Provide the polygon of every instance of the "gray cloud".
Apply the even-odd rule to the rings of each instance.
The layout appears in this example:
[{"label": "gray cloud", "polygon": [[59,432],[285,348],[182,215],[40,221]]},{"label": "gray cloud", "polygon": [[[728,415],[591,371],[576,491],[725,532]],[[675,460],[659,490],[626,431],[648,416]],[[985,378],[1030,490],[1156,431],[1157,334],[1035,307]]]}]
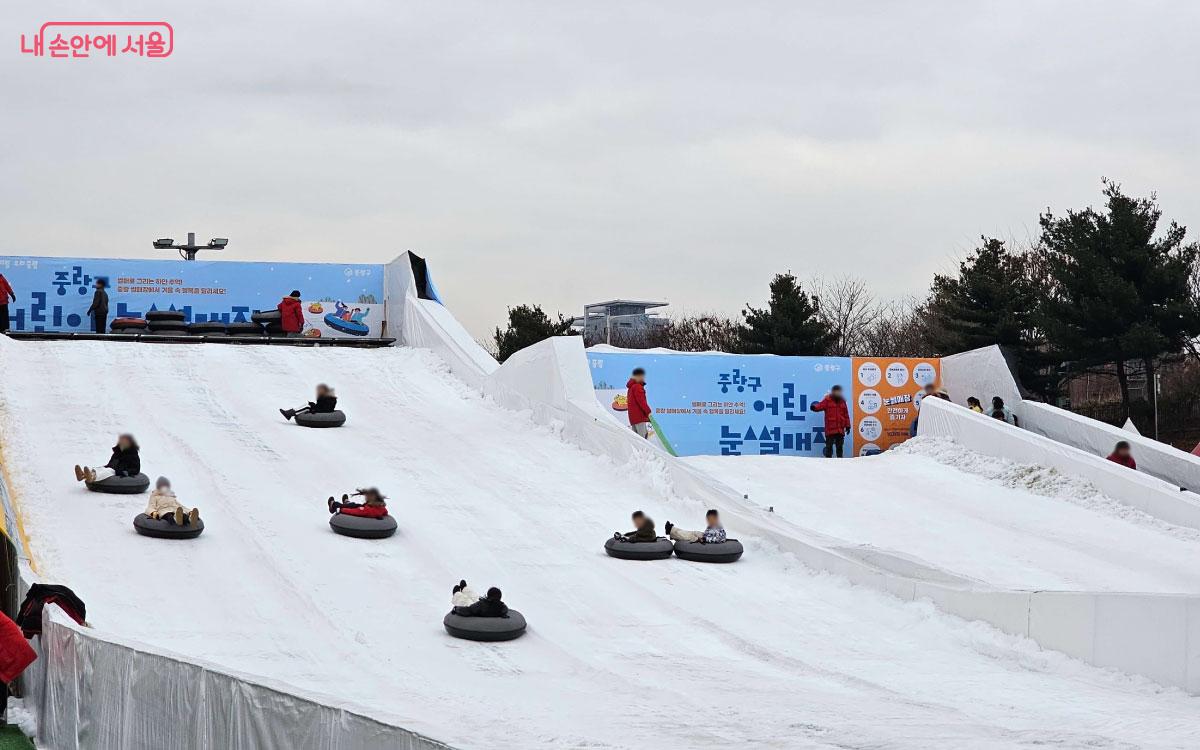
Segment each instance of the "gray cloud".
[{"label": "gray cloud", "polygon": [[886,297],[919,292],[983,233],[1023,237],[1035,230],[1038,211],[1097,203],[1101,175],[1119,179],[1135,192],[1157,189],[1168,216],[1186,223],[1200,215],[1197,179],[1196,6],[1184,3],[1049,2],[1030,5],[991,3],[526,3],[182,3],[172,0],[147,9],[115,3],[89,4],[89,18],[162,17],[177,29],[177,52],[170,60],[37,60],[19,56],[16,35],[54,18],[33,3],[5,4],[0,19],[12,35],[0,58],[0,253],[150,255],[149,239],[188,231],[233,238],[226,258],[376,261],[410,248],[426,255],[452,309],[480,337],[503,318],[505,305],[534,301],[563,312],[612,296],[661,297],[684,309],[734,312],[749,300],[760,301],[773,271],[861,275]]}]

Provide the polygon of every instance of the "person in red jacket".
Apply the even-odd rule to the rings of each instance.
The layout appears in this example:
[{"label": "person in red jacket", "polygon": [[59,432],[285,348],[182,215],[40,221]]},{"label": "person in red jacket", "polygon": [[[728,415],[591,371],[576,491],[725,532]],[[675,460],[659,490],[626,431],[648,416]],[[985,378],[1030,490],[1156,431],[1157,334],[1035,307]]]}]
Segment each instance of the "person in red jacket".
[{"label": "person in red jacket", "polygon": [[289,296],[283,298],[278,306],[281,316],[281,328],[288,337],[299,336],[304,327],[304,317],[301,300],[301,294],[299,290],[293,290]]},{"label": "person in red jacket", "polygon": [[1106,459],[1131,469],[1137,470],[1136,463],[1131,453],[1130,444],[1126,441],[1119,441],[1115,446],[1113,451]]},{"label": "person in red jacket", "polygon": [[10,325],[8,304],[16,301],[16,296],[11,286],[3,274],[0,274],[0,333],[8,332]]},{"label": "person in red jacket", "polygon": [[627,384],[627,413],[632,430],[643,438],[649,438],[651,409],[648,403],[645,388],[645,370],[639,367],[634,369]]},{"label": "person in red jacket", "polygon": [[20,627],[6,615],[0,613],[0,696],[3,700],[0,706],[4,713],[0,714],[6,722],[7,703],[9,695],[8,684],[16,680],[36,658],[36,654],[26,639]]},{"label": "person in red jacket", "polygon": [[847,403],[844,398],[842,389],[840,385],[834,385],[825,397],[811,406],[811,410],[815,412],[823,412],[825,416],[824,434],[825,444],[822,454],[827,458],[833,457],[836,450],[836,457],[840,458],[844,456],[844,446],[845,436],[849,433],[851,425]]},{"label": "person in red jacket", "polygon": [[377,488],[357,489],[353,496],[361,496],[365,499],[363,503],[350,502],[349,495],[343,494],[341,502],[336,501],[332,496],[328,498],[327,505],[331,514],[338,513],[348,515],[372,518],[381,518],[388,515],[386,504],[386,499]]}]

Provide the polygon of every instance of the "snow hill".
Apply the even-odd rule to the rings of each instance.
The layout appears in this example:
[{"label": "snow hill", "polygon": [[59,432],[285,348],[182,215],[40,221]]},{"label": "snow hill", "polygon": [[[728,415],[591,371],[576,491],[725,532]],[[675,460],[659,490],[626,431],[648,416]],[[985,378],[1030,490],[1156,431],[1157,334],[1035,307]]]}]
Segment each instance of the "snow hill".
[{"label": "snow hill", "polygon": [[[661,523],[700,524],[704,506],[667,495],[652,462],[622,467],[572,447],[519,413],[504,410],[459,382],[429,351],[401,348],[372,350],[14,341],[0,337],[0,442],[38,571],[44,580],[69,584],[87,601],[92,626],[158,647],[359,704],[415,730],[462,748],[821,747],[1200,747],[1200,700],[1137,678],[1093,668],[989,628],[812,572],[763,541],[739,533],[748,551],[737,565],[706,566],[676,560],[640,564],[607,558],[601,544],[640,507]],[[94,495],[73,480],[73,463],[103,463],[118,431],[137,435],[146,474],[170,476],[183,501],[200,507],[208,528],[194,543],[172,543],[135,536],[130,524],[146,497]],[[440,628],[452,584],[463,576],[479,589],[496,584],[531,623],[528,635],[511,643],[489,645],[453,640]],[[395,538],[373,542],[335,536],[328,528],[323,498],[367,484],[382,487],[401,526]],[[845,461],[831,490],[845,493],[845,504],[889,481],[886,466],[917,479],[934,473],[950,487],[976,478],[921,457],[897,455],[886,462]],[[275,409],[303,403],[318,380],[335,385],[350,421],[342,430],[307,430],[284,422]],[[981,547],[1031,528],[958,514],[945,521],[945,535],[968,527]],[[1176,553],[1146,553],[1135,560],[1140,575],[1165,587],[1193,580],[1148,566]],[[891,538],[878,522],[858,525],[859,539],[902,548],[920,537],[909,528]],[[1035,573],[1069,580],[1081,565],[1058,569],[1044,559],[1054,540],[1041,539]],[[995,559],[965,573],[997,577]],[[954,550],[939,561],[949,567],[970,556]],[[1156,532],[1187,550],[1197,543]],[[1113,565],[1086,574],[1108,581]],[[810,492],[803,477],[794,478],[798,495]]]}]

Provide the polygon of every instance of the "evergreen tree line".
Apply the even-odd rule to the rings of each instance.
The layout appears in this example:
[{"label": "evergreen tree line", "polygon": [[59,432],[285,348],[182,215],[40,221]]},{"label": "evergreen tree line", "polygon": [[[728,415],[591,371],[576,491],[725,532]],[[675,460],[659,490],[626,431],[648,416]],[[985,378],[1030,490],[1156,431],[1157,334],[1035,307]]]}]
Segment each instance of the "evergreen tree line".
[{"label": "evergreen tree line", "polygon": [[[1013,356],[1023,385],[1044,398],[1054,398],[1069,378],[1088,372],[1112,373],[1118,381],[1125,415],[1129,414],[1131,373],[1152,379],[1160,363],[1185,356],[1199,357],[1200,317],[1200,244],[1186,241],[1186,229],[1173,221],[1164,226],[1156,195],[1140,198],[1126,195],[1118,183],[1103,180],[1103,209],[1068,210],[1063,216],[1047,211],[1039,216],[1040,236],[1024,248],[988,236],[960,263],[956,273],[935,275],[926,296],[884,303],[859,279],[813,280],[806,289],[792,272],[777,273],[769,284],[769,297],[764,308],[748,304],[737,319],[712,314],[671,319],[662,329],[633,336],[615,334],[612,344],[635,348],[662,346],[679,350],[788,355],[942,356],[997,343]],[[501,359],[548,336],[567,334],[571,320],[561,315],[551,319],[537,304],[510,308],[508,328],[494,332],[494,352]]]}]

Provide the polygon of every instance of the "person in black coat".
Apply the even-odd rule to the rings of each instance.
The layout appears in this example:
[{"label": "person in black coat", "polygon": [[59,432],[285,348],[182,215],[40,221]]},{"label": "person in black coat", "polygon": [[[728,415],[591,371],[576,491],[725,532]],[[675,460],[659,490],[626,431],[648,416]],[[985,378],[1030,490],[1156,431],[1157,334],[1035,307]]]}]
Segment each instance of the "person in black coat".
[{"label": "person in black coat", "polygon": [[102,467],[87,467],[79,465],[75,465],[75,474],[77,481],[98,482],[115,476],[126,477],[131,477],[141,473],[139,447],[131,434],[122,434],[113,448],[111,457],[108,463]]},{"label": "person in black coat", "polygon": [[336,410],[337,398],[332,388],[325,384],[319,384],[316,388],[316,400],[308,403],[306,407],[298,409],[279,409],[280,413],[289,421],[297,414],[304,413],[330,413]]},{"label": "person in black coat", "polygon": [[464,617],[508,617],[508,606],[501,600],[502,594],[500,589],[493,587],[488,589],[486,597],[480,599],[469,606],[457,606],[453,608],[453,613]]},{"label": "person in black coat", "polygon": [[106,281],[102,278],[97,278],[95,282],[95,290],[92,303],[88,309],[86,314],[93,316],[94,326],[95,333],[102,334],[106,332],[107,320],[109,309],[109,300],[106,290]]}]

